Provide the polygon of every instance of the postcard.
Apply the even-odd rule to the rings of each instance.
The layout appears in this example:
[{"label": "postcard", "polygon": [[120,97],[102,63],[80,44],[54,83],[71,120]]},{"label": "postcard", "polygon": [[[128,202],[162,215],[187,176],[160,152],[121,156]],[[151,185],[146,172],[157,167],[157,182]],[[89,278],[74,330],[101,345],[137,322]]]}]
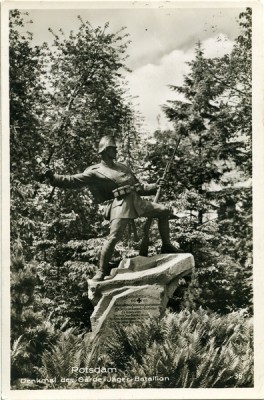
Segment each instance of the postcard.
[{"label": "postcard", "polygon": [[263,399],[263,226],[263,25],[263,5],[258,1],[18,1],[2,2],[2,82],[2,368],[2,399],[35,399]]}]

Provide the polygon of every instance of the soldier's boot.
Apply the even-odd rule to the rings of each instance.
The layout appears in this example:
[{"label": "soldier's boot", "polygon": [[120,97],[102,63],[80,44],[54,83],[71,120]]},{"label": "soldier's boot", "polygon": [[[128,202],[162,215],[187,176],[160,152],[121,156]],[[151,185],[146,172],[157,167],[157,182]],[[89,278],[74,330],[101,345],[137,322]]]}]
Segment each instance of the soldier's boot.
[{"label": "soldier's boot", "polygon": [[109,275],[111,271],[112,267],[109,263],[113,254],[117,241],[115,240],[110,240],[106,241],[102,248],[100,258],[99,269],[96,274],[93,278],[94,281],[100,281],[104,279],[104,277]]},{"label": "soldier's boot", "polygon": [[168,217],[163,217],[158,219],[158,226],[160,234],[162,241],[161,254],[178,253],[182,252],[181,251],[181,250],[173,245],[170,240],[170,232],[169,221]]},{"label": "soldier's boot", "polygon": [[162,245],[161,250],[161,254],[169,254],[174,253],[176,254],[184,252],[178,247],[178,248],[171,243],[165,243],[163,244]]}]

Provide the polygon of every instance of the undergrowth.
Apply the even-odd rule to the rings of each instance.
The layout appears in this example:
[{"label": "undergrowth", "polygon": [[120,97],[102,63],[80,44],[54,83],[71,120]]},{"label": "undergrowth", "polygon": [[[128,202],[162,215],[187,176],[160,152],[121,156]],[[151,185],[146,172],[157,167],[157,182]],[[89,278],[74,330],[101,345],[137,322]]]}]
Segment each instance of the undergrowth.
[{"label": "undergrowth", "polygon": [[[141,326],[119,327],[111,331],[107,330],[107,335],[101,339],[91,359],[91,349],[94,344],[90,339],[90,335],[77,335],[72,328],[64,332],[50,350],[45,351],[42,356],[42,365],[38,372],[40,378],[48,380],[36,388],[124,388],[223,388],[232,387],[237,388],[253,386],[253,343],[252,320],[245,317],[242,312],[235,312],[222,316],[201,309],[195,312],[183,311],[177,314],[168,312],[162,320],[154,319],[146,320]],[[89,373],[79,368],[98,368],[97,372]],[[62,377],[68,378],[67,382],[61,382]],[[47,381],[56,378],[56,382]]]}]

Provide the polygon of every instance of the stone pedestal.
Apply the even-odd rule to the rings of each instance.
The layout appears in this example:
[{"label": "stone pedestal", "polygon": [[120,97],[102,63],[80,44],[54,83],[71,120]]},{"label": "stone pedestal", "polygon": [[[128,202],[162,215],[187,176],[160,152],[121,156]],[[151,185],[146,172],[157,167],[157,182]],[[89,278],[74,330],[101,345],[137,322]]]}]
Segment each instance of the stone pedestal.
[{"label": "stone pedestal", "polygon": [[191,254],[166,254],[150,257],[144,257],[140,256],[130,259],[123,260],[118,267],[111,271],[111,275],[102,281],[96,282],[92,280],[88,280],[88,296],[95,306],[91,319],[92,327],[92,336],[107,334],[113,325],[121,324],[122,326],[132,324],[139,324],[151,317],[162,317],[167,305],[168,300],[172,295],[177,287],[180,278],[191,273],[194,266],[194,260]]}]

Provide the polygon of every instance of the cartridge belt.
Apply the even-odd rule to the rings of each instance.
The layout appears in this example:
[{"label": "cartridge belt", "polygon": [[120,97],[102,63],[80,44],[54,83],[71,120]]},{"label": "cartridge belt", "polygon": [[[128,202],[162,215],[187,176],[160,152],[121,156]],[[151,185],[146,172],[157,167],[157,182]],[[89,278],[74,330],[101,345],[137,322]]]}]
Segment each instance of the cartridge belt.
[{"label": "cartridge belt", "polygon": [[133,186],[129,185],[122,186],[117,188],[118,189],[113,190],[112,192],[115,198],[121,198],[125,196],[127,194],[132,193],[130,192],[134,191],[138,192],[141,188],[141,184],[139,183],[138,183],[134,185]]}]

